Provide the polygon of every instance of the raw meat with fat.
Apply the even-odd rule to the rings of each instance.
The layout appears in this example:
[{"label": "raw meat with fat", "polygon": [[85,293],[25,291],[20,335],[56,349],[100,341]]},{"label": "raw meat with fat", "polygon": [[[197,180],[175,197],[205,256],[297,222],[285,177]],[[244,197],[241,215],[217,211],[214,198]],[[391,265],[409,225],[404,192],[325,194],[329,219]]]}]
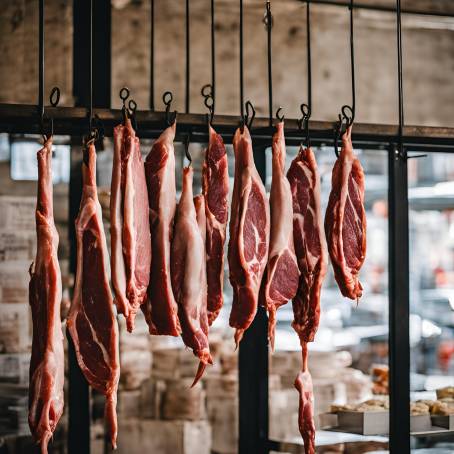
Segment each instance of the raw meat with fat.
[{"label": "raw meat with fat", "polygon": [[115,303],[120,313],[124,314],[127,321],[127,329],[131,332],[134,327],[134,320],[140,305],[144,303],[149,282],[151,258],[151,243],[148,210],[148,195],[139,141],[129,119],[125,119],[125,125],[121,124],[114,128],[114,150],[112,174],[110,207],[112,283],[114,289]]},{"label": "raw meat with fat", "polygon": [[112,446],[116,447],[117,427],[116,405],[119,374],[118,327],[113,308],[113,301],[109,283],[109,258],[103,225],[101,207],[98,200],[96,182],[96,151],[92,142],[84,151],[83,176],[83,189],[79,213],[76,222],[77,252],[77,264],[74,294],[67,322],[67,326],[74,344],[78,363],[89,385],[106,396],[105,416]]},{"label": "raw meat with fat", "polygon": [[312,342],[319,324],[320,312],[320,295],[322,283],[327,271],[327,261],[328,255],[323,224],[320,197],[320,178],[314,154],[311,148],[305,148],[301,147],[299,153],[292,162],[287,175],[291,188],[293,204],[293,233],[295,249],[300,275],[298,290],[292,302],[294,315],[292,326],[298,334],[301,342]]},{"label": "raw meat with fat", "polygon": [[342,137],[342,146],[339,157],[334,166],[332,176],[332,186],[325,218],[325,228],[329,254],[332,262],[335,278],[343,296],[358,301],[362,294],[362,287],[359,281],[359,272],[365,260],[366,246],[366,218],[364,206],[364,173],[358,158],[354,155],[351,138],[351,125]]},{"label": "raw meat with fat", "polygon": [[229,277],[233,290],[233,303],[229,321],[230,325],[236,329],[235,337],[237,347],[245,331],[251,324],[256,314],[260,287],[268,256],[270,229],[270,213],[269,204],[263,183],[256,169],[253,156],[252,143],[248,127],[237,128],[233,141],[235,156],[235,171],[231,213],[229,228],[230,236],[228,249]]},{"label": "raw meat with fat", "polygon": [[228,217],[229,176],[226,150],[221,136],[210,126],[209,131],[209,144],[205,154],[205,160],[203,166],[202,188],[205,199],[206,225],[207,225],[206,236],[207,271],[208,293],[208,319],[210,326],[218,315],[223,305],[224,256],[224,245],[226,237],[226,229]]},{"label": "raw meat with fat", "polygon": [[170,270],[170,254],[176,203],[175,166],[174,146],[173,142],[175,137],[176,123],[175,123],[166,129],[154,143],[145,161],[145,171],[148,190],[150,223],[153,259],[151,264],[150,279],[147,302],[141,307],[149,327],[150,334],[177,336],[182,332],[178,318],[178,310],[172,289]]},{"label": "raw meat with fat", "polygon": [[314,402],[312,378],[309,371],[307,363],[307,343],[302,343],[302,369],[299,373],[295,381],[294,385],[299,394],[299,411],[298,420],[299,430],[303,439],[304,443],[305,454],[315,454],[315,437],[314,408]]},{"label": "raw meat with fat", "polygon": [[60,310],[62,295],[61,274],[57,254],[59,238],[54,222],[53,211],[53,193],[51,164],[52,158],[52,138],[48,138],[45,142],[43,148],[37,152],[38,168],[38,189],[36,211],[37,250],[35,260],[30,267],[29,300],[32,314],[33,330],[32,349],[29,376],[29,412],[28,419],[31,432],[36,442],[40,445],[42,454],[47,453],[47,446],[55,430],[57,424],[63,412],[64,404],[64,356],[63,337],[60,316]]},{"label": "raw meat with fat", "polygon": [[182,337],[186,346],[192,349],[194,353],[200,360],[199,367],[193,385],[194,386],[202,376],[207,363],[212,364],[208,340],[207,293],[207,285],[205,243],[206,229],[204,196],[200,195],[193,199],[192,185],[193,181],[193,167],[185,167],[183,171],[183,183],[181,196],[177,211],[171,253],[171,265],[172,287],[178,306],[178,313],[182,331]]},{"label": "raw meat with fat", "polygon": [[285,169],[286,154],[283,122],[279,122],[276,126],[277,130],[273,137],[272,144],[272,180],[270,194],[270,203],[271,221],[269,255],[263,283],[263,303],[267,310],[269,319],[268,334],[272,351],[274,348],[274,339],[276,320],[276,312],[279,307],[285,304],[295,296],[298,287],[299,271],[294,249],[293,232],[293,222],[292,195],[289,182],[284,173]]}]

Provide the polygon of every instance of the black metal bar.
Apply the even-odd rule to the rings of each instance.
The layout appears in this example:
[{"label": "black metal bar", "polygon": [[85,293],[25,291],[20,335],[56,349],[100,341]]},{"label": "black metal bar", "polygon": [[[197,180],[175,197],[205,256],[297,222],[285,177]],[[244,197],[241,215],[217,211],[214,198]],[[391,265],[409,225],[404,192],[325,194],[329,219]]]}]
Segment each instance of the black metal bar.
[{"label": "black metal bar", "polygon": [[150,95],[149,102],[150,110],[155,110],[154,92],[155,88],[154,83],[155,79],[154,70],[154,51],[155,43],[154,45],[155,35],[155,28],[154,5],[154,0],[151,0],[150,24],[150,83]]},{"label": "black metal bar", "polygon": [[185,41],[186,51],[186,62],[185,83],[185,112],[189,114],[190,108],[190,17],[189,0],[186,0],[185,30],[186,42]]},{"label": "black metal bar", "polygon": [[45,56],[44,43],[45,32],[44,11],[44,0],[39,0],[39,56],[38,67],[39,76],[38,99],[38,109],[41,123],[41,127],[43,127],[44,109],[44,87],[45,83],[44,76],[45,78],[44,60]]},{"label": "black metal bar", "polygon": [[215,0],[211,0],[211,84],[212,106],[212,112],[215,113],[215,101],[216,97],[215,94],[216,86],[215,82],[216,76],[215,78],[216,73],[215,62]]},{"label": "black metal bar", "polygon": [[243,37],[244,31],[243,4],[243,0],[240,0],[239,21],[240,22],[239,27],[239,56],[240,78],[240,112],[242,119],[244,116],[244,64],[243,47],[244,43],[243,42],[244,38]]},{"label": "black metal bar", "polygon": [[389,332],[390,404],[390,431],[389,438],[390,450],[392,454],[405,454],[410,453],[410,416],[409,412],[410,400],[410,378],[409,317],[409,242],[408,231],[409,227],[408,214],[408,188],[406,152],[401,153],[398,147],[392,146],[389,152],[389,193],[388,197],[389,205]]},{"label": "black metal bar", "polygon": [[[454,17],[454,8],[447,11],[439,10],[434,10],[430,11],[421,7],[422,8],[406,8],[402,9],[402,14],[415,15],[420,15],[440,17]],[[368,10],[380,12],[384,12],[395,13],[397,9],[391,6],[374,4],[372,3],[355,3],[354,9],[364,10]],[[325,5],[341,7],[348,7],[350,2],[347,0],[311,0],[312,3],[320,5]],[[302,2],[306,2],[308,0],[299,0]]]},{"label": "black metal bar", "polygon": [[355,1],[351,0],[349,5],[350,17],[350,49],[351,71],[351,80],[352,102],[351,108],[352,112],[352,117],[351,121],[353,122],[355,117],[356,99],[355,73],[354,47],[354,14],[353,10],[354,6],[354,2]]},{"label": "black metal bar", "polygon": [[273,114],[273,97],[272,74],[272,32],[273,20],[271,10],[271,4],[270,0],[267,0],[266,4],[265,21],[267,33],[267,58],[268,80],[268,106],[269,126],[272,126]]},{"label": "black metal bar", "polygon": [[311,40],[310,17],[310,0],[308,0],[306,10],[306,22],[307,38],[306,42],[307,62],[307,89],[308,103],[309,109],[308,118],[310,118],[312,111],[312,81],[311,58]]}]

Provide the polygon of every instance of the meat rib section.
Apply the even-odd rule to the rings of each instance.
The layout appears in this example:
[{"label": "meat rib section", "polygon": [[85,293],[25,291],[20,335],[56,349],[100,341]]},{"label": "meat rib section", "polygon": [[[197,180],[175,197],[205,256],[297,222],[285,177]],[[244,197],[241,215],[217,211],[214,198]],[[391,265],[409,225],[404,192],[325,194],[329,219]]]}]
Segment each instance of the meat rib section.
[{"label": "meat rib section", "polygon": [[322,283],[326,273],[328,256],[321,211],[320,192],[320,178],[314,154],[311,148],[302,148],[292,162],[287,175],[291,188],[293,204],[293,233],[295,249],[300,275],[298,290],[292,302],[294,315],[292,326],[298,334],[301,342],[312,342],[318,327],[320,314],[320,295]]},{"label": "meat rib section", "polygon": [[53,195],[51,161],[52,157],[52,138],[45,141],[42,149],[37,153],[38,167],[38,188],[36,212],[37,251],[35,260],[30,267],[29,300],[32,314],[33,330],[32,349],[29,376],[30,380],[29,391],[29,413],[28,418],[30,429],[37,443],[41,445],[41,453],[47,453],[47,445],[63,412],[64,404],[64,356],[63,337],[60,318],[60,309],[62,294],[61,274],[57,254],[59,238],[55,227],[53,213]]},{"label": "meat rib section", "polygon": [[289,182],[284,173],[286,156],[284,132],[284,123],[277,123],[277,130],[273,137],[272,144],[272,180],[270,194],[271,225],[270,232],[270,241],[268,261],[263,284],[263,302],[268,312],[269,321],[268,334],[272,350],[274,350],[274,339],[276,320],[276,312],[279,307],[285,304],[295,296],[298,287],[299,271],[294,249],[293,232],[293,220],[292,195]]},{"label": "meat rib section", "polygon": [[74,344],[78,363],[89,385],[106,396],[105,415],[112,445],[116,447],[117,427],[116,406],[119,375],[118,328],[113,309],[113,302],[109,284],[109,258],[103,226],[101,208],[98,200],[96,182],[96,154],[94,145],[90,144],[84,152],[83,175],[83,190],[79,213],[76,220],[77,258],[76,280],[73,299],[68,318],[67,325]]},{"label": "meat rib section", "polygon": [[149,282],[151,258],[151,245],[148,209],[148,196],[143,163],[140,149],[139,140],[136,136],[129,119],[125,119],[125,125],[120,124],[114,128],[114,151],[112,175],[110,212],[111,218],[111,248],[112,280],[115,296],[115,303],[119,312],[125,315],[127,322],[127,329],[131,332],[134,327],[134,319],[140,305],[144,303]]},{"label": "meat rib section", "polygon": [[172,287],[178,306],[178,313],[182,331],[182,337],[186,346],[192,349],[194,354],[199,358],[200,364],[193,385],[194,386],[201,377],[207,363],[212,363],[208,340],[207,289],[205,242],[206,230],[204,195],[199,195],[194,200],[192,187],[193,179],[193,167],[185,167],[183,171],[183,184],[181,197],[178,205],[171,254],[171,265]]},{"label": "meat rib section", "polygon": [[315,435],[314,412],[314,403],[312,379],[307,366],[307,344],[303,343],[302,346],[302,360],[303,366],[296,379],[294,385],[299,394],[299,411],[298,420],[299,430],[302,436],[304,443],[305,454],[315,454]]},{"label": "meat rib section", "polygon": [[304,445],[306,454],[315,454],[315,429],[313,411],[313,389],[311,376],[307,364],[307,343],[313,341],[319,324],[320,312],[320,294],[323,280],[326,273],[328,256],[322,218],[320,196],[320,178],[314,154],[311,148],[305,148],[301,147],[298,154],[292,162],[287,175],[291,189],[293,205],[293,233],[295,249],[300,275],[298,289],[296,294],[292,301],[294,316],[292,326],[298,334],[302,349],[302,369],[298,374],[294,385],[299,393],[299,429],[304,441]]},{"label": "meat rib section", "polygon": [[334,166],[332,176],[332,186],[325,218],[325,229],[329,253],[333,267],[336,280],[343,296],[358,301],[362,294],[362,288],[358,276],[365,259],[366,247],[366,218],[364,206],[364,174],[361,164],[354,154],[351,139],[351,125],[342,137],[342,146],[339,157]]},{"label": "meat rib section", "polygon": [[230,236],[228,249],[229,277],[233,290],[233,302],[229,322],[232,327],[236,328],[235,337],[236,346],[238,345],[245,331],[251,324],[256,314],[260,287],[268,256],[270,229],[270,215],[269,204],[263,183],[256,169],[253,156],[252,143],[248,128],[244,126],[236,131],[233,141],[235,156],[235,171],[231,215],[229,228]]},{"label": "meat rib section", "polygon": [[221,136],[210,126],[209,131],[209,144],[206,151],[203,169],[202,189],[205,199],[206,225],[207,280],[208,286],[208,319],[210,326],[217,317],[223,305],[224,254],[224,246],[226,235],[226,229],[228,217],[228,208],[229,185],[228,166],[226,150]]},{"label": "meat rib section", "polygon": [[150,225],[153,257],[151,268],[147,302],[141,307],[149,327],[150,334],[178,336],[181,332],[178,316],[178,311],[172,288],[170,270],[170,254],[174,219],[176,207],[176,199],[174,142],[176,123],[166,129],[155,142],[145,161],[145,171],[148,190]]}]

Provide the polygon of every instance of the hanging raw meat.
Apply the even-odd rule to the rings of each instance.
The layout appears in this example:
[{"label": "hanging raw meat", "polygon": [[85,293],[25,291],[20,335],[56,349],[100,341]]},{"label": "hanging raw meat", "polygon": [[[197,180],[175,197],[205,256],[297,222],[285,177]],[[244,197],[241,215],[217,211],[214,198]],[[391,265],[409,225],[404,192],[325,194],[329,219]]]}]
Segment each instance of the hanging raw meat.
[{"label": "hanging raw meat", "polygon": [[334,166],[332,176],[332,186],[325,218],[325,229],[329,253],[333,267],[336,280],[343,296],[358,301],[362,294],[362,287],[359,281],[359,272],[364,262],[366,249],[366,218],[364,206],[364,174],[361,164],[354,154],[351,139],[351,125],[342,137],[342,146],[339,157]]},{"label": "hanging raw meat", "polygon": [[207,223],[206,240],[207,268],[208,296],[208,319],[210,326],[214,321],[222,308],[223,302],[224,258],[224,246],[226,235],[226,229],[228,217],[228,208],[229,185],[228,166],[226,150],[221,136],[210,126],[209,131],[209,144],[206,151],[203,172],[202,188],[205,199],[206,225]]},{"label": "hanging raw meat", "polygon": [[235,337],[237,347],[245,331],[251,324],[256,314],[260,287],[268,256],[270,228],[270,213],[269,204],[263,183],[256,169],[253,156],[252,143],[248,128],[244,126],[236,131],[233,141],[235,156],[235,172],[231,214],[229,229],[230,235],[228,250],[229,272],[229,277],[233,290],[233,302],[229,322],[232,327],[236,328]]},{"label": "hanging raw meat", "polygon": [[302,369],[299,373],[295,381],[295,387],[299,393],[299,414],[298,418],[299,430],[302,436],[304,443],[305,454],[315,454],[315,435],[314,412],[314,403],[312,379],[307,366],[307,343],[302,343]]},{"label": "hanging raw meat", "polygon": [[293,232],[295,248],[300,274],[298,289],[292,302],[294,315],[292,326],[298,334],[302,348],[302,369],[295,380],[295,386],[300,395],[299,410],[299,429],[303,438],[306,454],[315,454],[315,429],[313,417],[313,404],[312,381],[307,364],[307,343],[313,341],[319,324],[320,312],[320,295],[322,283],[326,273],[328,255],[327,250],[322,219],[320,196],[320,177],[312,148],[301,147],[299,153],[292,162],[287,175],[291,188],[293,204]]},{"label": "hanging raw meat", "polygon": [[172,291],[170,269],[170,253],[176,202],[175,169],[175,160],[173,143],[175,136],[176,123],[166,129],[154,143],[146,159],[145,170],[149,199],[149,209],[153,259],[151,264],[150,279],[147,302],[141,307],[149,327],[150,334],[178,336],[181,332],[177,311],[177,305]]},{"label": "hanging raw meat", "polygon": [[115,297],[115,303],[118,309],[126,317],[128,332],[133,330],[135,316],[141,304],[145,303],[150,274],[151,254],[151,243],[148,210],[148,196],[144,169],[139,142],[132,127],[130,119],[126,119],[125,125],[120,124],[114,128],[114,150],[112,174],[110,211],[111,223],[111,249],[112,281]]},{"label": "hanging raw meat", "polygon": [[299,337],[301,342],[312,342],[318,327],[320,314],[320,295],[322,283],[326,273],[328,256],[321,211],[320,192],[320,178],[314,154],[311,148],[302,148],[292,162],[287,175],[291,188],[293,203],[293,232],[295,249],[300,275],[298,289],[293,301],[294,320],[292,325]]},{"label": "hanging raw meat", "polygon": [[43,148],[37,153],[38,167],[38,189],[36,211],[37,250],[36,257],[30,268],[29,301],[32,313],[33,329],[32,350],[29,377],[30,381],[29,390],[29,413],[28,417],[30,429],[43,454],[47,452],[47,445],[63,412],[64,402],[63,386],[64,382],[64,356],[63,337],[60,318],[60,309],[62,294],[61,274],[57,254],[59,238],[54,222],[53,213],[53,195],[51,161],[52,157],[52,138],[45,140]]},{"label": "hanging raw meat", "polygon": [[295,296],[298,287],[299,271],[294,249],[293,232],[293,223],[292,194],[289,182],[284,173],[286,156],[284,132],[284,122],[279,122],[272,141],[272,180],[270,194],[270,201],[271,221],[269,255],[263,283],[263,303],[268,312],[269,321],[268,334],[272,350],[274,350],[274,339],[276,320],[276,311],[280,306],[285,304]]},{"label": "hanging raw meat", "polygon": [[193,167],[185,167],[183,171],[183,180],[182,193],[177,210],[171,254],[171,265],[172,287],[178,306],[178,313],[182,331],[182,337],[186,346],[192,349],[194,353],[201,361],[194,381],[193,386],[198,382],[202,375],[207,363],[212,364],[208,340],[207,295],[207,285],[205,243],[206,229],[204,196],[200,195],[193,199],[192,185],[193,181]]},{"label": "hanging raw meat", "polygon": [[96,182],[96,153],[94,145],[90,144],[84,152],[83,175],[83,189],[79,213],[76,222],[77,250],[77,260],[76,279],[73,299],[67,321],[67,325],[74,344],[78,363],[86,379],[92,387],[106,396],[105,416],[112,446],[116,447],[117,427],[116,407],[119,372],[118,328],[113,309],[113,301],[109,285],[109,258],[102,219],[101,207],[98,200]]}]

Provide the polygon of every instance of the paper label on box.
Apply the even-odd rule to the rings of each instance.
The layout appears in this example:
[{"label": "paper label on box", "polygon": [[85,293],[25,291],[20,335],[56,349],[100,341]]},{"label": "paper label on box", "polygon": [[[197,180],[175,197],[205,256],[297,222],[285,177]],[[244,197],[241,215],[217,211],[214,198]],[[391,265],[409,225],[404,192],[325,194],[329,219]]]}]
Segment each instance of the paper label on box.
[{"label": "paper label on box", "polygon": [[6,229],[14,231],[21,230],[27,230],[34,231],[35,227],[35,219],[36,197],[5,196],[0,196],[0,229]]},{"label": "paper label on box", "polygon": [[33,231],[20,231],[14,232],[4,231],[0,231],[0,262],[19,260],[33,260],[36,250],[36,233]]}]

